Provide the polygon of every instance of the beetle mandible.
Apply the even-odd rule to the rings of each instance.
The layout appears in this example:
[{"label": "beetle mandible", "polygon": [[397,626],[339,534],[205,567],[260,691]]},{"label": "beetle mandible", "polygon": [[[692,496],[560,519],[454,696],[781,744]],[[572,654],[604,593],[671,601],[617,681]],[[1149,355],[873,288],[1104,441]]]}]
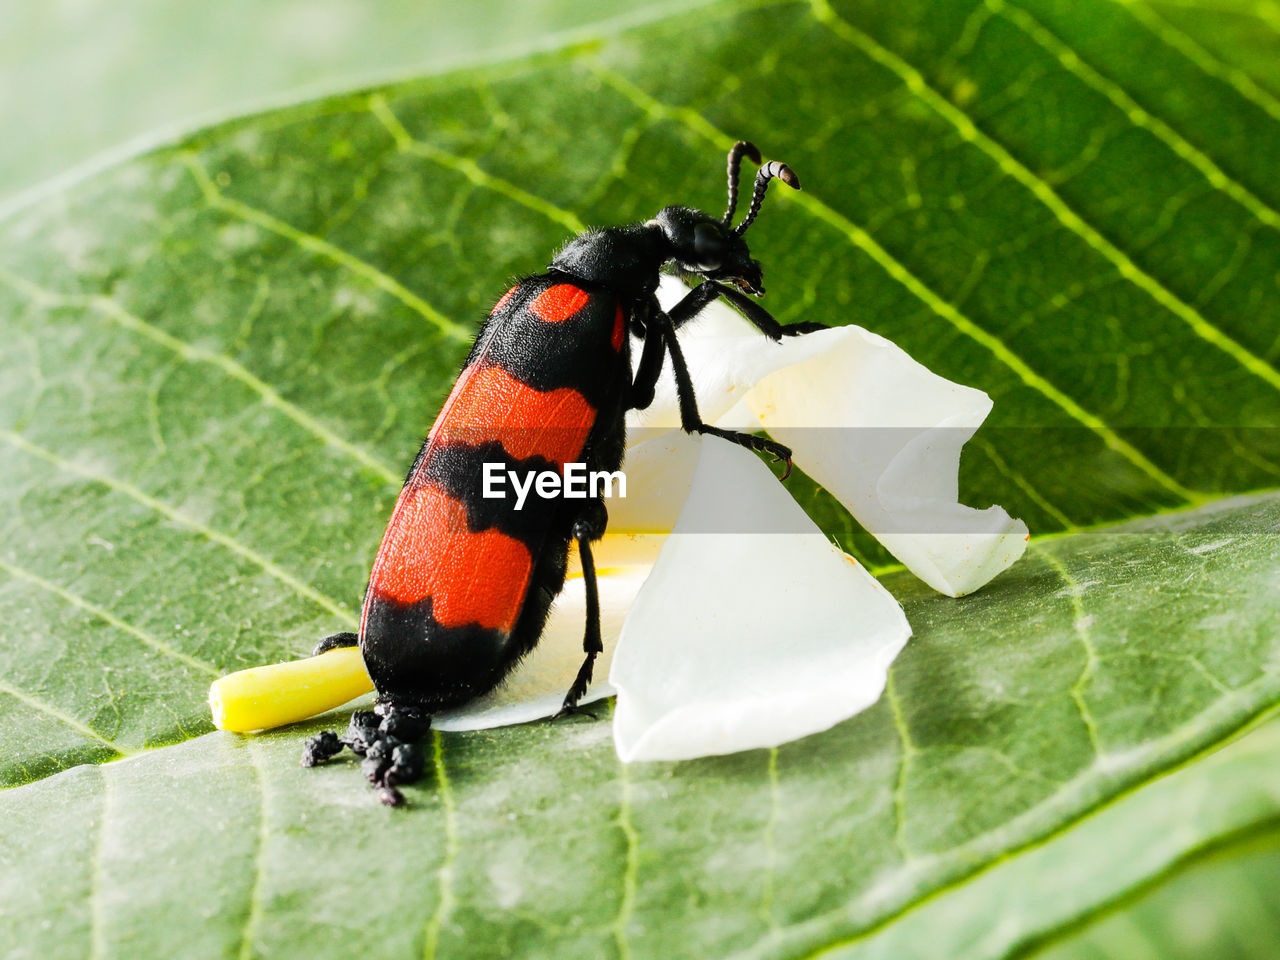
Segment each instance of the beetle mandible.
[{"label": "beetle mandible", "polygon": [[[483,497],[483,465],[488,462],[525,477],[581,461],[591,471],[617,472],[623,463],[626,411],[649,406],[666,357],[670,356],[683,430],[717,437],[772,455],[791,469],[791,451],[771,440],[703,423],[676,332],[712,301],[722,297],[772,340],[824,328],[815,322],[784,326],[752,299],[764,293],[762,271],[744,240],[774,178],[798,190],[800,181],[787,165],[772,160],[759,168],[746,217],[733,227],[742,158],[762,163],[755,145],[739,140],[728,154],[728,208],[720,219],[689,207],[667,206],[648,222],[586,231],[567,242],[543,273],[521,279],[500,298],[485,321],[453,387],[408,473],[375,559],[364,600],[359,633],[338,633],[319,642],[314,653],[357,644],[378,693],[374,711],[356,711],[343,738],[328,730],[307,740],[302,761],[308,767],[324,761],[348,746],[364,758],[362,767],[384,802],[395,806],[404,800],[397,786],[419,778],[424,764],[417,742],[429,728],[431,714],[463,704],[495,688],[541,637],[551,602],[563,587],[570,545],[577,543],[586,587],[585,657],[558,715],[572,712],[590,684],[595,657],[602,651],[598,594],[591,545],[603,535],[608,517],[602,500],[532,497],[518,510],[512,500]],[[699,283],[670,310],[663,311],[656,296],[660,272],[668,264]],[[629,334],[643,343],[633,375]]]}]

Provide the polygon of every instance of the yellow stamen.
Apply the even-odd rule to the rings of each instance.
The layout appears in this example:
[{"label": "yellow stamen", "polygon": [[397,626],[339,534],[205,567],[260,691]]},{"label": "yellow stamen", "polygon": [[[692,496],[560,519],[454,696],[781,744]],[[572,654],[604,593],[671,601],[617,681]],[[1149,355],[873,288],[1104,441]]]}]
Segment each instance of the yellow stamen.
[{"label": "yellow stamen", "polygon": [[306,659],[241,670],[218,679],[210,686],[209,699],[214,723],[218,728],[236,732],[246,732],[269,729],[300,721],[342,705],[374,689],[357,647],[342,647]]}]

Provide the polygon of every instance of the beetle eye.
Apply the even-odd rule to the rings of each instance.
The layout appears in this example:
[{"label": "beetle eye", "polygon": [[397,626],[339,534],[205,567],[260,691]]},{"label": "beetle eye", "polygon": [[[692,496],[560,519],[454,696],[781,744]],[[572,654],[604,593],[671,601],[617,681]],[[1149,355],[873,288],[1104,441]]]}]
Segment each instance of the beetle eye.
[{"label": "beetle eye", "polygon": [[716,224],[708,223],[698,223],[694,230],[694,250],[698,263],[702,268],[710,270],[719,268],[723,260],[725,252],[725,239],[720,229]]}]

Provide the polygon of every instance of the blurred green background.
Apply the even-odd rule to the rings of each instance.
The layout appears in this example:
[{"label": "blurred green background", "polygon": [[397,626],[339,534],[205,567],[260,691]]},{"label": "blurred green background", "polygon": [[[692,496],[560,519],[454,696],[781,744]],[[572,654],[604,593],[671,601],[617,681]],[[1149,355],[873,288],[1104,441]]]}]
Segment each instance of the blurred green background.
[{"label": "blurred green background", "polygon": [[177,3],[161,0],[8,0],[0,6],[0,129],[7,131],[0,155],[0,201],[109,150],[162,131],[188,130],[219,118],[274,102],[402,74],[428,73],[532,50],[559,33],[586,30],[608,18],[644,19],[670,9],[695,9],[698,3],[633,4],[614,0],[468,0],[458,3],[399,0],[225,0],[215,3]]}]

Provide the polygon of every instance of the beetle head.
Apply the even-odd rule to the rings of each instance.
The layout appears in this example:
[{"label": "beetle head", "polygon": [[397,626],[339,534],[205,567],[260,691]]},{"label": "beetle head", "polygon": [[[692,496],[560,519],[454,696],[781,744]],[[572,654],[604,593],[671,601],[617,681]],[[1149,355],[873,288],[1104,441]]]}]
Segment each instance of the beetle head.
[{"label": "beetle head", "polygon": [[754,144],[739,140],[728,154],[728,207],[723,217],[718,220],[698,210],[675,206],[664,208],[656,219],[670,245],[672,257],[684,271],[710,279],[733,283],[749,294],[758,296],[764,293],[761,264],[752,258],[743,236],[759,212],[770,180],[778,179],[795,189],[800,189],[800,181],[786,164],[773,161],[763,165],[757,173],[748,213],[736,227],[729,226],[737,205],[741,161],[744,154],[759,164],[762,157]]}]

